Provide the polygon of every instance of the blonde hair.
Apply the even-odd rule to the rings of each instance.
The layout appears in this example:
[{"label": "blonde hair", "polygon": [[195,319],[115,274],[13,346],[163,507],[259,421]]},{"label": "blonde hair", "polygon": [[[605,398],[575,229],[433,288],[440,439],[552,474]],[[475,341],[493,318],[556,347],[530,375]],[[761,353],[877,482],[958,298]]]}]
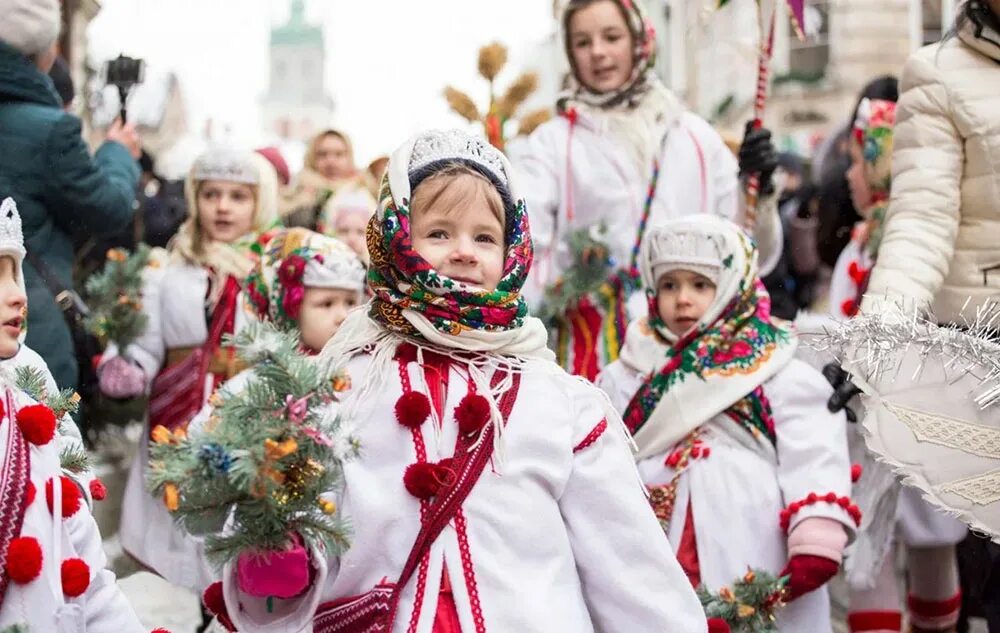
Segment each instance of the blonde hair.
[{"label": "blonde hair", "polygon": [[[455,209],[460,208],[480,199],[484,199],[493,215],[504,229],[506,228],[506,217],[503,199],[492,182],[482,174],[463,164],[455,162],[447,165],[424,180],[413,191],[410,210],[412,217],[426,209],[439,209],[447,214]],[[453,186],[461,179],[469,183],[469,186]]]}]

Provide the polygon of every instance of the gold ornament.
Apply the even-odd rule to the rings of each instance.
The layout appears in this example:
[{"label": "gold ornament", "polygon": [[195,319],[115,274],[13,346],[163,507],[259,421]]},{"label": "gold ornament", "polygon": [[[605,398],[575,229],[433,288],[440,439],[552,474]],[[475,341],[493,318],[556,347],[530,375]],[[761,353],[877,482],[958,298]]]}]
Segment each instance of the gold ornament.
[{"label": "gold ornament", "polygon": [[323,512],[328,515],[331,515],[335,513],[337,508],[335,503],[328,500],[321,499],[317,502]]},{"label": "gold ornament", "polygon": [[108,249],[106,256],[107,260],[115,262],[123,262],[127,259],[127,255],[124,250],[115,248],[116,249]]},{"label": "gold ornament", "polygon": [[744,619],[748,618],[754,615],[757,611],[752,606],[745,604],[740,604],[737,608],[737,614],[739,618]]},{"label": "gold ornament", "polygon": [[174,512],[179,508],[179,488],[173,483],[167,483],[164,487],[163,498],[168,511]]},{"label": "gold ornament", "polygon": [[735,598],[731,590],[728,586],[724,586],[719,590],[719,595],[724,601],[729,602],[734,602]]},{"label": "gold ornament", "polygon": [[269,461],[275,461],[283,458],[297,451],[298,447],[297,443],[294,438],[289,438],[281,442],[277,442],[269,438],[264,441],[266,459]]}]

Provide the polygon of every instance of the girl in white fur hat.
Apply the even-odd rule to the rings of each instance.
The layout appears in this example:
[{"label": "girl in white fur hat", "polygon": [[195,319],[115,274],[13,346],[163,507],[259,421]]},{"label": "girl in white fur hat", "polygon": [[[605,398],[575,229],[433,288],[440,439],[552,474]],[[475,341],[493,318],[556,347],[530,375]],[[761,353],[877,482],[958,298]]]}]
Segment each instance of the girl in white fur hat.
[{"label": "girl in white fur hat", "polygon": [[779,629],[799,633],[830,633],[829,599],[823,586],[839,569],[842,552],[861,515],[850,499],[851,477],[843,414],[831,414],[824,408],[831,388],[820,374],[794,357],[795,333],[771,321],[769,298],[757,275],[757,250],[745,233],[729,221],[705,215],[671,221],[650,230],[641,252],[641,268],[649,302],[649,315],[630,324],[620,359],[606,368],[598,382],[621,412],[638,446],[639,470],[651,494],[651,504],[691,582],[716,591],[746,574],[748,567],[789,576],[787,595],[791,602],[778,616]]}]

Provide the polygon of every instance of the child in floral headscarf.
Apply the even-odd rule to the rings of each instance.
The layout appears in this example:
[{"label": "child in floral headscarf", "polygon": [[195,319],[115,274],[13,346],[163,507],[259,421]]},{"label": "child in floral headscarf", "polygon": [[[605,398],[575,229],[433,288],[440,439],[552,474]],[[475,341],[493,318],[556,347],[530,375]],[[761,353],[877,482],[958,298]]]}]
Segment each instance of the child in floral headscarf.
[{"label": "child in floral headscarf", "polygon": [[[321,551],[309,551],[311,577],[292,598],[282,599],[255,591],[258,577],[228,565],[223,580],[226,607],[240,632],[377,630],[445,633],[495,631],[542,632],[559,631],[704,632],[705,618],[645,502],[618,418],[593,386],[568,376],[553,363],[542,324],[528,315],[520,291],[533,255],[523,202],[513,193],[506,158],[482,139],[456,131],[424,133],[404,144],[391,158],[380,206],[367,231],[372,260],[368,280],[374,295],[366,310],[354,310],[322,355],[350,373],[353,386],[342,403],[342,428],[358,438],[362,455],[344,464],[345,489],[338,495],[340,511],[353,527],[350,547],[337,559]],[[269,564],[279,568],[303,556],[291,545],[289,554],[271,556]]]},{"label": "child in floral headscarf", "polygon": [[[907,487],[900,489],[897,503],[889,503],[899,485],[889,471],[865,453],[858,457],[870,476],[859,479],[859,497],[872,506],[868,511],[869,517],[847,569],[847,580],[851,590],[848,623],[852,633],[901,631],[903,622],[892,544],[894,535],[905,545],[908,577],[908,618],[913,631],[952,631],[958,619],[961,602],[955,546],[965,538],[967,531],[963,523],[935,509],[921,498],[919,490]],[[896,102],[865,99],[860,105],[850,146],[852,164],[846,175],[854,204],[864,218],[854,229],[852,238],[839,257],[831,279],[830,310],[835,318],[848,318],[856,314],[878,254],[884,220],[890,197]],[[857,441],[862,452],[864,443]]]},{"label": "child in floral headscarf", "polygon": [[830,283],[830,311],[834,317],[845,318],[853,316],[857,313],[860,300],[865,290],[881,239],[882,227],[888,205],[891,185],[891,163],[896,107],[896,102],[864,99],[859,106],[858,114],[849,145],[851,165],[846,175],[854,206],[864,219],[855,226],[850,241],[837,260]]},{"label": "child in floral headscarf", "polygon": [[770,299],[757,275],[757,248],[738,226],[718,218],[703,216],[671,221],[650,230],[640,258],[649,304],[649,316],[630,324],[620,359],[606,368],[598,382],[620,410],[638,446],[639,470],[650,492],[650,502],[691,582],[716,591],[744,576],[750,567],[789,577],[787,598],[792,602],[778,615],[778,629],[800,633],[830,633],[829,599],[823,585],[838,571],[843,550],[861,517],[849,497],[851,483],[843,414],[830,414],[824,406],[831,389],[822,376],[794,357],[795,333],[770,320]]}]

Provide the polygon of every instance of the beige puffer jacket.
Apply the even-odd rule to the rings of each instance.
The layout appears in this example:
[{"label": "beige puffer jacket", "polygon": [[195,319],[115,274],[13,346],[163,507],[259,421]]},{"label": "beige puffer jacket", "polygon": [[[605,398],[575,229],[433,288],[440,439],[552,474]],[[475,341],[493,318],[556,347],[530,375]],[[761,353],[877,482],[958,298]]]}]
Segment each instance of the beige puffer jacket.
[{"label": "beige puffer jacket", "polygon": [[887,296],[904,305],[931,306],[934,316],[942,323],[963,323],[963,317],[974,318],[977,307],[992,299],[1000,299],[1000,34],[986,27],[977,38],[975,24],[968,23],[957,37],[920,49],[909,58],[902,75],[893,160],[893,180],[891,200],[877,262],[861,310],[869,314],[879,309]]}]

